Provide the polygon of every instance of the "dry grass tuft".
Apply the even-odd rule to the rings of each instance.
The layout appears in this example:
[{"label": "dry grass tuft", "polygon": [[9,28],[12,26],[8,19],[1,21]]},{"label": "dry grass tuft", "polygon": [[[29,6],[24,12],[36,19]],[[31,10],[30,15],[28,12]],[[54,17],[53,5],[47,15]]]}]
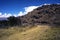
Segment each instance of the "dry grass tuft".
[{"label": "dry grass tuft", "polygon": [[37,25],[39,26],[30,27],[32,28],[28,27],[24,28],[20,27],[22,28],[17,27],[13,27],[8,29],[1,29],[0,32],[0,40],[60,40],[60,28],[54,28],[56,27],[52,28],[48,27],[50,26],[42,25]]}]

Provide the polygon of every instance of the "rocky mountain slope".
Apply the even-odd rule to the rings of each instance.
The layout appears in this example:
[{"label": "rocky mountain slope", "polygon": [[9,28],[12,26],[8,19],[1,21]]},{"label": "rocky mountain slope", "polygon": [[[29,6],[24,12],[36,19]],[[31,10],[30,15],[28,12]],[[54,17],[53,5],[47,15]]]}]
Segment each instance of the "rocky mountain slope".
[{"label": "rocky mountain slope", "polygon": [[55,26],[53,25],[58,26],[60,25],[60,4],[52,4],[50,5],[44,5],[41,7],[39,7],[35,9],[31,12],[30,12],[26,15],[20,17],[22,25],[35,25],[46,24],[51,25]]}]

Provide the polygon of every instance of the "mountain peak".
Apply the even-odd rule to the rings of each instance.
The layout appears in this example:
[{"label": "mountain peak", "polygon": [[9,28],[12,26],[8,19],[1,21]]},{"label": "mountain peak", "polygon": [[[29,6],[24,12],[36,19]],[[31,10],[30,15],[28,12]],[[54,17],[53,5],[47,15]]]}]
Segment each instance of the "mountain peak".
[{"label": "mountain peak", "polygon": [[60,25],[60,4],[51,4],[49,5],[44,5],[35,9],[31,12],[30,12],[26,15],[22,16],[21,20],[22,24],[27,25],[38,25],[42,24],[55,25]]}]

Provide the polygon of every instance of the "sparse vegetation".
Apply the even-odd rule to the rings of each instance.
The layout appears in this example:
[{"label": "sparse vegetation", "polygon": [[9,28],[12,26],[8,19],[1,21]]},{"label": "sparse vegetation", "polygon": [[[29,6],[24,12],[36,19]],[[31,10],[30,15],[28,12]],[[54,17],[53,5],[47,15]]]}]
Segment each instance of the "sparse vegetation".
[{"label": "sparse vegetation", "polygon": [[28,27],[22,28],[24,27],[21,28],[17,27],[13,27],[6,29],[0,29],[0,40],[60,40],[60,28],[56,28],[54,27],[52,28],[48,26],[44,25],[40,25],[32,27]]}]

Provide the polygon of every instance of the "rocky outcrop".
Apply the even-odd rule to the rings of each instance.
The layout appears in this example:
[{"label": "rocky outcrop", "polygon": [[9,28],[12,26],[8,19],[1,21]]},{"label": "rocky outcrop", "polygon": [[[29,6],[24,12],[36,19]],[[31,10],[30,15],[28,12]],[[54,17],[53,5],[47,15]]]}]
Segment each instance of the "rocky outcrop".
[{"label": "rocky outcrop", "polygon": [[22,25],[36,25],[45,24],[58,26],[59,25],[60,27],[60,4],[53,4],[49,5],[44,5],[41,7],[39,7],[35,9],[31,12],[30,12],[26,15],[20,17]]}]

